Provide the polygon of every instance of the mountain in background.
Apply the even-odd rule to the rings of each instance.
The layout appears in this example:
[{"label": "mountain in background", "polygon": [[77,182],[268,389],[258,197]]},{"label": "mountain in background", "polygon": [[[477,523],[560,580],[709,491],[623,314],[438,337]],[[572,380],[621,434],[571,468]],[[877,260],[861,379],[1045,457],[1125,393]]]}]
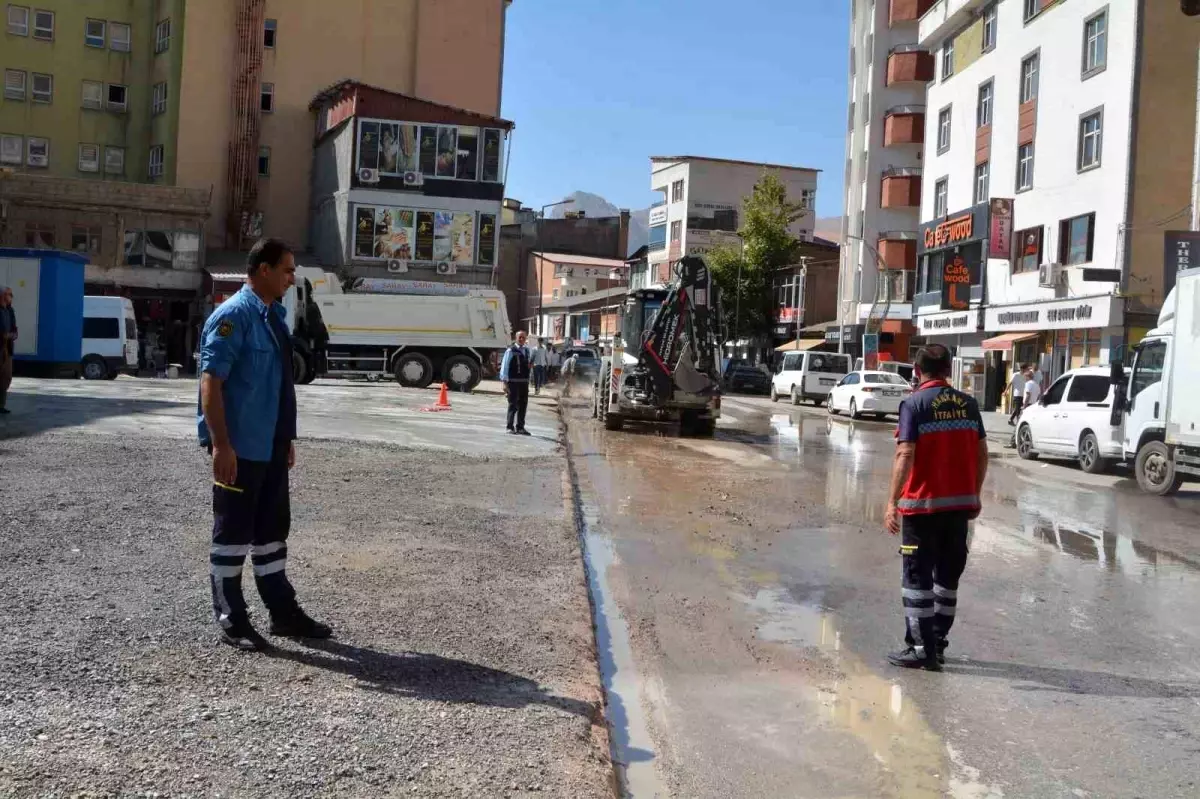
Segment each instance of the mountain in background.
[{"label": "mountain in background", "polygon": [[814,236],[824,239],[828,241],[840,244],[842,236],[842,216],[818,218],[815,221]]},{"label": "mountain in background", "polygon": [[[549,218],[564,219],[567,212],[584,212],[587,218],[619,217],[620,209],[599,195],[581,191],[576,191],[564,198],[574,201],[569,205],[559,205],[548,211]],[[628,251],[626,255],[631,254],[648,243],[648,226],[649,208],[637,210],[631,210]]]}]

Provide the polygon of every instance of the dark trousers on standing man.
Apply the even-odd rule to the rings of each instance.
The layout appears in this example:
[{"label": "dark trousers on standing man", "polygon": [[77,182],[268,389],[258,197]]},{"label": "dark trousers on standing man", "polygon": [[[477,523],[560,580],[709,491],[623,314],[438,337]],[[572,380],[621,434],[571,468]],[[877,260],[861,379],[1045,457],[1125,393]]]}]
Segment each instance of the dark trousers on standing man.
[{"label": "dark trousers on standing man", "polygon": [[532,375],[534,390],[540,392],[540,390],[546,383],[546,366],[538,365],[534,364],[532,368]]},{"label": "dark trousers on standing man", "polygon": [[257,588],[264,603],[273,617],[286,617],[297,609],[294,590],[286,575],[287,539],[290,528],[290,503],[288,458],[290,442],[276,441],[271,461],[267,462],[238,459],[236,482],[233,486],[213,485],[214,522],[210,555],[210,576],[214,613],[219,624],[227,629],[247,620],[247,609],[242,590],[242,571],[246,556],[250,555]]},{"label": "dark trousers on standing man", "polygon": [[517,380],[507,381],[508,395],[507,430],[524,430],[525,427],[529,393],[529,381]]},{"label": "dark trousers on standing man", "polygon": [[7,395],[12,379],[13,356],[8,351],[6,342],[0,341],[0,409],[6,408]]},{"label": "dark trousers on standing man", "polygon": [[964,511],[940,512],[902,516],[902,531],[901,552],[903,556],[902,591],[906,625],[905,643],[913,647],[922,647],[928,658],[946,648],[946,639],[956,615],[958,584],[968,558],[968,527],[970,514]]},{"label": "dark trousers on standing man", "polygon": [[1011,425],[1015,424],[1015,421],[1019,416],[1023,408],[1024,401],[1022,397],[1012,397],[1012,408],[1009,419],[1009,424]]}]

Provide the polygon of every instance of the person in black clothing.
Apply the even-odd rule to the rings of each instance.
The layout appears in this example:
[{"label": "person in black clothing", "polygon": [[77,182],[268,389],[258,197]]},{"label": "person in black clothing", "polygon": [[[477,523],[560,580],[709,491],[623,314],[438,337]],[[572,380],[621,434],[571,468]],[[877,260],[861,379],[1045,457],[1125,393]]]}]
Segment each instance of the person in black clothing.
[{"label": "person in black clothing", "polygon": [[529,391],[529,383],[532,369],[531,356],[526,346],[526,333],[522,331],[517,333],[515,343],[506,350],[500,370],[500,379],[504,384],[508,399],[507,428],[508,432],[521,435],[530,435],[525,428]]}]

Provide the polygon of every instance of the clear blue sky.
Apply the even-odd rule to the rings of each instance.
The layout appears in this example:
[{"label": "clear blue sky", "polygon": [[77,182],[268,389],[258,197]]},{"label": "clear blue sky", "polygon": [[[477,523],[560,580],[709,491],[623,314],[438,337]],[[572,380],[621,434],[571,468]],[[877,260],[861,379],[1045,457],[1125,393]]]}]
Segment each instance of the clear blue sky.
[{"label": "clear blue sky", "polygon": [[840,215],[848,96],[849,1],[839,0],[515,0],[509,10],[502,115],[516,123],[506,194],[534,208],[577,190],[599,194],[620,207],[642,208],[655,199],[650,189],[649,156],[690,154],[807,166],[823,170],[818,187],[818,215]]}]

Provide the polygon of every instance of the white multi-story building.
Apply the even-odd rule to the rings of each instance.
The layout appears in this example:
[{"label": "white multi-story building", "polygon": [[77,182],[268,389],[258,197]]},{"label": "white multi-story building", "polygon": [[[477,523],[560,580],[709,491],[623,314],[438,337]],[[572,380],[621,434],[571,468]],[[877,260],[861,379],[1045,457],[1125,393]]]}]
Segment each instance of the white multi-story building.
[{"label": "white multi-story building", "polygon": [[[918,19],[934,0],[851,0],[850,89],[845,175],[845,204],[839,286],[839,327],[829,332],[846,352],[858,353],[865,324],[873,309],[879,319],[880,349],[896,360],[908,360],[911,323],[925,125],[925,87],[934,74],[933,56],[918,44]],[[881,269],[889,278],[879,280]]]},{"label": "white multi-story building", "polygon": [[671,265],[684,255],[703,255],[719,245],[741,245],[737,232],[741,223],[743,199],[752,193],[754,187],[764,174],[771,174],[778,178],[785,188],[789,200],[800,205],[805,211],[793,224],[791,233],[801,240],[810,241],[813,235],[818,170],[806,168],[692,156],[651,156],[651,189],[663,193],[663,199],[651,206],[649,224],[649,281],[658,286],[671,280]]},{"label": "white multi-story building", "polygon": [[1014,362],[1037,362],[1048,382],[1072,367],[1109,363],[1142,337],[1169,286],[1164,256],[1164,232],[1188,226],[1196,107],[1196,54],[1200,41],[1200,21],[1181,15],[1178,3],[1150,0],[938,0],[919,20],[918,44],[935,54],[936,80],[928,86],[915,312],[918,333],[956,349],[956,381],[990,406],[997,404]]}]

